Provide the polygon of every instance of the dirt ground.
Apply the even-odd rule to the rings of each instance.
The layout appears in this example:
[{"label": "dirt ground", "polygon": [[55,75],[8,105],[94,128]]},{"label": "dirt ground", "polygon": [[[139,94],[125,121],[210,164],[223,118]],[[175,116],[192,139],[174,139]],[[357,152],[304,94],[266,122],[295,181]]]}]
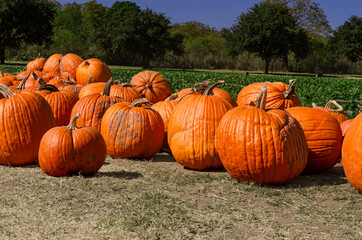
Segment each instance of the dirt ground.
[{"label": "dirt ground", "polygon": [[278,187],[239,183],[230,177],[224,170],[206,171],[195,171],[184,168],[175,161],[171,155],[159,154],[152,159],[146,160],[112,159],[108,157],[105,164],[94,177],[73,176],[65,177],[49,177],[36,165],[21,167],[0,166],[0,239],[362,239],[362,197],[346,180],[341,163],[320,174],[298,176],[289,185]]}]

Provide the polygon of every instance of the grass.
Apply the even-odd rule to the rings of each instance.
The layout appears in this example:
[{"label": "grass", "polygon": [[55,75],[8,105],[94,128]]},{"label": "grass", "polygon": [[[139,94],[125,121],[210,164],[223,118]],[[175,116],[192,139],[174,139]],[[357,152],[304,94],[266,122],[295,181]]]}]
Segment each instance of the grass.
[{"label": "grass", "polygon": [[362,196],[350,186],[345,177],[341,165],[320,174],[299,176],[288,185],[279,187],[239,183],[233,179],[225,171],[194,171],[182,168],[170,155],[160,154],[149,160],[108,159],[96,176],[87,178],[76,176],[56,178],[45,175],[37,165],[25,167],[16,167],[0,166],[0,183],[2,187],[0,194],[0,239],[270,239],[274,238],[281,239],[362,239]]}]

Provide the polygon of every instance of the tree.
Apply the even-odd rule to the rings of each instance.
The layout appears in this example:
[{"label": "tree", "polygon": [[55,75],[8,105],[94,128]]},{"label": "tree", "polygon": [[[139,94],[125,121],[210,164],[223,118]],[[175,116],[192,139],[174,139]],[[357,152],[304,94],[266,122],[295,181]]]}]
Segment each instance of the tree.
[{"label": "tree", "polygon": [[265,61],[265,73],[267,74],[269,70],[269,64],[272,59],[277,58],[285,59],[289,51],[293,51],[295,52],[300,48],[305,48],[307,41],[296,41],[296,39],[306,38],[305,33],[301,28],[297,26],[295,19],[293,18],[289,9],[285,3],[266,1],[257,4],[246,13],[241,14],[237,19],[237,23],[233,25],[231,29],[223,29],[223,35],[226,39],[229,52],[235,55],[242,53],[244,51],[254,53]]},{"label": "tree", "polygon": [[330,40],[330,44],[333,52],[339,55],[344,55],[349,60],[354,63],[362,59],[362,18],[355,16],[351,16],[347,21],[334,32],[334,36]]},{"label": "tree", "polygon": [[52,26],[56,5],[52,2],[44,0],[0,0],[0,63],[4,65],[5,57],[5,49],[9,47],[18,47],[22,41],[31,44],[38,44],[49,43],[51,40],[53,24]]}]

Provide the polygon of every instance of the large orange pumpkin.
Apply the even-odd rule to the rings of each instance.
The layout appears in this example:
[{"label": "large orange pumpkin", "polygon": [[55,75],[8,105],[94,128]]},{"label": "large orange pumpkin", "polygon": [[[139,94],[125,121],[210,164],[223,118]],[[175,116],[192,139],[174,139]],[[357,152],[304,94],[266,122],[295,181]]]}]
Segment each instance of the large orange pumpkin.
[{"label": "large orange pumpkin", "polygon": [[[99,82],[91,83],[89,80],[89,84],[85,85],[80,91],[78,95],[80,99],[81,98],[82,98],[89,95],[97,93],[101,93],[104,91],[106,84],[106,82]],[[113,81],[113,78],[112,78],[108,80],[111,81]],[[93,77],[88,78],[91,80],[92,78]]]},{"label": "large orange pumpkin", "polygon": [[[340,124],[348,119],[348,116],[343,113],[343,107],[334,100],[331,100],[326,103],[325,107],[319,107],[314,103],[312,103],[313,108],[319,109],[329,113],[335,117]],[[332,106],[334,105],[339,109],[333,109]]]},{"label": "large orange pumpkin", "polygon": [[302,106],[295,92],[296,80],[292,79],[294,80],[290,80],[289,85],[282,82],[273,82],[275,83],[267,82],[260,82],[251,84],[243,88],[239,93],[237,98],[237,102],[239,106],[243,106],[247,105],[249,101],[255,102],[261,88],[265,85],[267,88],[267,93],[266,108],[275,108],[284,109],[297,106]]},{"label": "large orange pumpkin", "polygon": [[17,94],[13,92],[10,88],[0,83],[0,93],[5,97],[0,100],[0,165],[23,165],[35,163],[38,156],[39,145],[42,137],[49,129],[55,126],[55,121],[50,107],[46,100],[37,93],[29,92],[24,92]]},{"label": "large orange pumpkin", "polygon": [[78,99],[76,95],[69,91],[59,91],[56,87],[52,85],[47,84],[39,87],[37,91],[49,104],[52,110],[54,118],[55,118],[56,126],[64,126],[69,124],[71,112],[73,107],[76,103]]},{"label": "large orange pumpkin", "polygon": [[91,79],[91,83],[100,82],[107,82],[111,77],[112,79],[113,75],[111,71],[107,65],[100,60],[98,59],[88,59],[81,63],[78,67],[76,73],[76,80],[79,84],[83,85],[87,85],[88,83],[89,78],[92,77]]},{"label": "large orange pumpkin", "polygon": [[342,137],[342,132],[338,121],[330,114],[324,111],[318,109],[306,107],[293,107],[286,110],[295,118],[296,118],[302,127],[307,140],[308,148],[308,162],[304,172],[307,173],[316,173],[333,167],[339,160],[341,151]]},{"label": "large orange pumpkin", "polygon": [[48,58],[44,65],[43,71],[46,72],[53,74],[56,76],[59,76],[60,74],[60,61],[62,57],[62,55],[60,54],[54,54]]},{"label": "large orange pumpkin", "polygon": [[46,61],[46,59],[44,58],[38,58],[34,60],[29,62],[26,67],[26,70],[29,71],[36,71],[34,70],[42,71],[43,68]]},{"label": "large orange pumpkin", "polygon": [[120,84],[116,84],[112,85],[110,93],[110,96],[115,96],[123,98],[125,101],[132,102],[137,99],[141,98],[140,94],[138,92],[134,87],[135,87],[135,85],[128,83],[122,83]]},{"label": "large orange pumpkin", "polygon": [[71,53],[69,53],[67,54],[61,58],[60,63],[60,69],[61,75],[68,74],[70,75],[73,80],[76,80],[76,71],[78,67],[84,60],[80,57],[78,55]]},{"label": "large orange pumpkin", "polygon": [[154,103],[158,103],[156,102],[162,101],[171,95],[171,90],[170,86],[168,82],[159,72],[151,71],[143,71],[133,76],[130,82],[132,84],[136,86],[134,88],[138,91],[141,96],[142,97],[146,98],[149,102]]},{"label": "large orange pumpkin", "polygon": [[219,97],[213,94],[212,89],[224,81],[220,81],[212,85],[211,85],[202,93],[197,92],[183,97],[174,108],[169,118],[168,129],[168,143],[175,160],[182,165],[188,168],[200,170],[211,168],[221,168],[223,167],[220,159],[215,147],[215,136],[217,127],[221,119],[226,112],[234,107],[231,104]]},{"label": "large orange pumpkin", "polygon": [[287,112],[280,109],[265,109],[267,94],[265,85],[257,98],[255,105],[247,106],[239,106],[227,112],[221,120],[216,135],[216,146],[223,165],[230,175],[239,181],[263,184],[269,184],[282,185],[287,183],[302,172],[307,163],[308,150],[306,139],[304,135],[303,130],[298,121]]},{"label": "large orange pumpkin", "polygon": [[71,117],[75,116],[78,113],[80,113],[80,117],[76,121],[77,125],[82,126],[95,127],[99,132],[101,129],[101,121],[106,110],[111,106],[116,103],[124,101],[122,98],[109,96],[110,88],[113,83],[111,79],[107,84],[102,94],[98,93],[92,94],[82,98],[75,104],[73,108],[71,113]]},{"label": "large orange pumpkin", "polygon": [[150,158],[157,154],[161,147],[164,135],[164,126],[161,116],[153,109],[145,104],[149,104],[147,99],[143,98],[135,100],[131,105],[129,102],[121,102],[110,107],[103,116],[101,127],[101,133],[105,140],[107,148],[107,153],[113,158],[132,158],[136,157],[143,158]]},{"label": "large orange pumpkin", "polygon": [[95,129],[91,127],[80,127],[76,126],[75,121],[79,114],[77,114],[72,119],[68,126],[55,127],[46,132],[41,141],[39,151],[39,164],[42,170],[47,174],[53,176],[62,176],[77,172],[83,175],[94,175],[103,165],[106,158],[106,148],[104,140],[101,134]]},{"label": "large orange pumpkin", "polygon": [[357,189],[359,193],[362,193],[362,113],[360,113],[353,121],[348,130],[345,136],[342,149],[342,162],[345,174],[348,180],[353,187]]}]

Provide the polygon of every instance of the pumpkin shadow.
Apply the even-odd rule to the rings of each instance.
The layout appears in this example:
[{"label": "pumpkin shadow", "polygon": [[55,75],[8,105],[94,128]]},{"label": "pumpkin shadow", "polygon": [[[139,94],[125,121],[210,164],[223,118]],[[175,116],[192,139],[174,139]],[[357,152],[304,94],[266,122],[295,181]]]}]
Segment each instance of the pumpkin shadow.
[{"label": "pumpkin shadow", "polygon": [[117,171],[103,172],[99,172],[94,176],[92,177],[103,177],[101,176],[116,178],[125,179],[132,180],[130,179],[135,179],[143,177],[143,176],[141,173],[137,172],[131,172],[125,171],[121,170],[123,171]]},{"label": "pumpkin shadow", "polygon": [[315,186],[333,186],[340,185],[348,183],[348,181],[346,178],[343,168],[343,166],[335,166],[331,168],[322,172],[314,174],[302,174],[298,176],[289,183],[290,184],[285,185],[285,187],[294,188],[299,188]]},{"label": "pumpkin shadow", "polygon": [[176,162],[176,161],[173,156],[169,154],[164,153],[162,154],[158,154],[148,160],[148,161],[153,162]]}]

